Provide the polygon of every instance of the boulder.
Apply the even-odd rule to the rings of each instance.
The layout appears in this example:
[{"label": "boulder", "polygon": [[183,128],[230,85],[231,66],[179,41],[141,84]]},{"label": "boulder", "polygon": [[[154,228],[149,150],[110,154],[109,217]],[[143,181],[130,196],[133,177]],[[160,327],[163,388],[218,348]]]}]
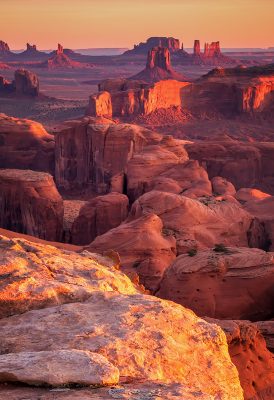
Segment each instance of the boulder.
[{"label": "boulder", "polygon": [[0,145],[1,151],[0,164],[0,168],[5,168],[28,169],[48,172],[54,175],[54,150],[55,144],[53,135],[48,134],[42,125],[36,122],[29,120],[10,117],[4,114],[0,114]]},{"label": "boulder", "polygon": [[15,314],[19,314],[33,309],[50,307],[64,303],[85,301],[97,291],[115,291],[125,294],[135,294],[137,290],[131,281],[117,269],[120,263],[110,255],[105,257],[85,251],[79,254],[65,249],[59,249],[44,243],[34,243],[24,239],[10,239],[4,236],[0,236],[0,250],[1,274],[0,289],[1,293],[0,302],[0,318]]},{"label": "boulder", "polygon": [[233,184],[226,179],[218,176],[215,177],[211,179],[212,187],[214,194],[219,195],[226,195],[233,196],[236,194],[236,190]]},{"label": "boulder", "polygon": [[272,253],[268,253],[258,249],[227,247],[223,245],[216,245],[212,250],[200,250],[187,254],[181,255],[166,269],[157,293],[159,297],[174,301],[192,309],[197,315],[221,319],[249,319],[255,321],[269,318],[273,315],[274,297],[273,291],[274,279],[274,258]]},{"label": "boulder", "polygon": [[121,269],[131,276],[138,274],[141,283],[148,289],[154,291],[157,287],[160,280],[165,270],[168,266],[176,257],[176,245],[174,237],[163,231],[163,224],[158,216],[151,214],[129,222],[124,222],[119,226],[96,238],[87,248],[91,252],[101,252],[109,250],[113,250],[118,252],[121,259]]},{"label": "boulder", "polygon": [[30,385],[37,386],[49,385],[55,387],[68,385],[95,386],[104,386],[117,384],[119,381],[119,370],[113,365],[102,355],[87,351],[77,350],[57,350],[53,351],[25,352],[5,354],[0,356],[0,382],[18,382]]},{"label": "boulder", "polygon": [[63,201],[55,186],[52,176],[46,173],[39,172],[28,170],[4,169],[0,171],[0,227],[3,228],[39,237],[46,240],[53,241],[60,241],[62,237],[64,208],[63,207]]},{"label": "boulder", "polygon": [[81,209],[79,215],[73,222],[71,235],[73,244],[83,245],[91,243],[98,235],[101,235],[113,228],[115,228],[121,224],[121,222],[125,220],[128,214],[129,202],[127,196],[116,192],[112,192],[103,196],[99,196],[86,203]]},{"label": "boulder", "polygon": [[[56,352],[60,350],[75,350],[88,351],[102,355],[113,365],[119,369],[121,381],[159,381],[164,384],[175,383],[193,388],[193,392],[202,393],[208,396],[222,400],[234,399],[244,400],[236,368],[230,360],[225,335],[220,328],[197,317],[193,312],[173,303],[142,294],[123,295],[116,292],[96,292],[90,300],[82,303],[72,303],[28,312],[1,320],[0,331],[1,338],[0,352],[6,356],[11,353],[19,354],[29,352]],[[86,371],[81,371],[83,376]],[[80,374],[81,369],[77,368]]]}]

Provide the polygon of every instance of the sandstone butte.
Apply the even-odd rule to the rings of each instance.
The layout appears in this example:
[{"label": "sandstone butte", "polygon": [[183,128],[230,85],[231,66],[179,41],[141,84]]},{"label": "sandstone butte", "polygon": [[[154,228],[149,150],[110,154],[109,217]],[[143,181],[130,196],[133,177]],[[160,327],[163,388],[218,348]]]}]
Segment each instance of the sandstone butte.
[{"label": "sandstone butte", "polygon": [[50,70],[69,69],[84,69],[92,67],[92,65],[87,63],[84,63],[73,60],[66,54],[64,52],[63,46],[60,44],[58,44],[57,50],[54,52],[55,53],[39,66],[46,68]]},{"label": "sandstone butte", "polygon": [[[111,260],[88,252],[78,254],[20,239],[9,239],[1,236],[1,261],[6,273],[0,283],[7,289],[0,298],[4,313],[8,303],[11,316],[2,316],[0,327],[1,340],[0,349],[0,380],[5,381],[58,386],[62,384],[78,383],[102,386],[119,382],[121,386],[116,388],[100,390],[97,398],[114,398],[119,391],[129,397],[133,393],[135,384],[137,399],[152,390],[156,391],[159,399],[173,399],[177,394],[187,399],[202,398],[206,399],[243,400],[243,395],[236,367],[231,363],[225,335],[220,328],[199,318],[192,312],[179,305],[144,294],[116,269]],[[61,297],[55,298],[62,286],[71,293],[80,289],[79,297],[64,296],[60,304]],[[49,389],[21,388],[21,393],[25,392],[31,397],[35,393],[47,394]],[[0,395],[16,396],[9,386],[0,386]],[[17,276],[14,286],[9,288],[12,273]],[[96,397],[96,390],[90,389],[82,393],[90,393]],[[41,366],[44,362],[48,369],[47,375]],[[21,302],[14,301],[14,296],[20,296]],[[71,368],[77,362],[77,371]],[[33,284],[37,295],[33,296]],[[27,275],[30,280],[26,285]],[[22,309],[15,308],[20,304]],[[84,279],[85,274],[89,283]],[[56,306],[51,301],[51,296]]]}]

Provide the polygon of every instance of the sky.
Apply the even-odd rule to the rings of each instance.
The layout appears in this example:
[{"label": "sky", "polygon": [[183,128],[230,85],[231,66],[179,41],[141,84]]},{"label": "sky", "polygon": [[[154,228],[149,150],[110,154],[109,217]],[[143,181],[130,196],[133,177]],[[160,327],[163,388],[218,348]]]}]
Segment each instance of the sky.
[{"label": "sky", "polygon": [[145,40],[151,36],[171,36],[179,39],[183,42],[185,47],[192,47],[194,39],[200,39],[202,43],[220,40],[222,47],[265,47],[274,46],[274,0],[0,0],[1,17],[0,28],[0,39],[8,43],[12,49],[21,49],[25,47],[26,42],[34,43],[41,49],[54,49],[59,41],[65,48],[122,47],[132,48],[134,44]]}]

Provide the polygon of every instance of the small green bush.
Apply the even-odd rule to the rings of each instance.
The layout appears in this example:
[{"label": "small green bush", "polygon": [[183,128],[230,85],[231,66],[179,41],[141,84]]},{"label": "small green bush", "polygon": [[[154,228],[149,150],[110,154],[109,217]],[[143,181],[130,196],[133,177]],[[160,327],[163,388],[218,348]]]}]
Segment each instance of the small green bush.
[{"label": "small green bush", "polygon": [[222,243],[218,243],[220,244],[215,244],[214,249],[213,247],[213,251],[214,251],[218,253],[227,253],[227,254],[229,253],[229,249]]}]

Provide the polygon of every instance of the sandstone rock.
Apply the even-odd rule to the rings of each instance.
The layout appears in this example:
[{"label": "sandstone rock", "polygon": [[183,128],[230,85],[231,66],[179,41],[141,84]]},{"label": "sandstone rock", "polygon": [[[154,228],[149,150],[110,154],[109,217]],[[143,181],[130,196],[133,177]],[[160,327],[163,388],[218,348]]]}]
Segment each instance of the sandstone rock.
[{"label": "sandstone rock", "polygon": [[60,241],[62,236],[63,214],[63,201],[55,186],[52,176],[46,173],[38,172],[28,170],[4,169],[0,172],[0,227],[39,237],[43,239],[55,241]]},{"label": "sandstone rock", "polygon": [[0,114],[0,145],[1,149],[0,168],[7,168],[28,169],[48,172],[54,175],[54,137],[46,132],[46,131],[42,125],[36,122],[29,120],[10,117],[4,114]]},{"label": "sandstone rock", "polygon": [[200,391],[209,397],[218,397],[222,400],[243,399],[237,371],[229,358],[225,335],[217,325],[210,324],[198,318],[190,311],[178,305],[145,295],[139,294],[129,296],[111,292],[93,294],[91,301],[64,305],[28,312],[21,315],[2,319],[0,329],[1,340],[0,347],[1,354],[49,351],[77,349],[99,354],[107,358],[109,362],[119,369],[121,379],[128,381],[160,381],[164,383],[178,383],[193,388],[193,392]]},{"label": "sandstone rock", "polygon": [[90,186],[99,193],[106,193],[110,191],[123,192],[125,184],[125,174],[128,162],[132,157],[134,153],[140,151],[147,145],[161,140],[161,135],[139,126],[126,124],[100,123],[94,123],[94,120],[90,118],[86,118],[76,121],[71,121],[64,125],[56,135],[56,155],[55,178],[58,186],[67,189],[81,188]]},{"label": "sandstone rock", "polygon": [[111,118],[112,116],[112,106],[111,97],[110,93],[106,91],[103,91],[98,94],[94,95],[91,95],[89,99],[89,103],[87,113],[89,115],[95,115],[101,117]]},{"label": "sandstone rock", "polygon": [[271,197],[271,195],[267,193],[265,193],[257,189],[251,188],[242,188],[238,190],[235,196],[237,200],[244,204],[246,202],[247,202],[255,200],[262,200]]},{"label": "sandstone rock", "polygon": [[3,55],[9,54],[10,53],[10,49],[8,44],[5,42],[1,40],[0,41],[0,53],[1,57]]},{"label": "sandstone rock", "polygon": [[163,224],[158,216],[151,214],[128,223],[123,223],[118,227],[113,229],[102,235],[97,237],[88,247],[89,251],[100,252],[108,250],[113,250],[118,252],[121,258],[121,269],[131,276],[138,274],[141,282],[147,289],[152,290],[156,289],[164,271],[175,258],[176,254],[176,248],[175,239],[171,236],[162,232]]},{"label": "sandstone rock", "polygon": [[46,61],[41,63],[40,66],[46,68],[50,70],[75,69],[84,69],[88,68],[93,67],[93,65],[89,63],[85,63],[77,61],[74,60],[70,58],[70,56],[65,53],[62,45],[58,44],[57,50],[55,52],[51,53],[51,55]]},{"label": "sandstone rock", "polygon": [[225,247],[217,244],[214,249],[206,250],[199,250],[195,253],[180,255],[166,271],[161,282],[157,296],[174,301],[191,309],[199,315],[222,319],[249,319],[254,321],[268,318],[272,315],[274,298],[273,294],[274,274],[274,261],[273,254],[257,249]]},{"label": "sandstone rock", "polygon": [[185,146],[190,158],[198,160],[203,167],[207,170],[210,179],[216,176],[224,177],[233,184],[237,190],[241,188],[255,188],[263,191],[267,193],[274,194],[273,189],[274,179],[273,181],[274,159],[274,147],[273,143],[241,143],[237,141],[216,141],[209,142],[198,142],[190,144],[186,144]]},{"label": "sandstone rock", "polygon": [[150,183],[153,178],[157,177],[174,166],[182,163],[189,159],[184,147],[184,142],[176,139],[170,136],[165,136],[162,141],[154,145],[146,146],[142,152],[136,153],[128,163],[127,170],[127,193],[131,201],[133,201],[148,190]]},{"label": "sandstone rock", "polygon": [[39,81],[37,75],[32,72],[29,71],[24,69],[20,69],[15,71],[15,82],[16,94],[23,95],[31,96],[35,97],[39,95]]},{"label": "sandstone rock", "polygon": [[63,234],[62,241],[66,242],[67,243],[71,243],[72,239],[72,227],[74,222],[77,218],[79,215],[81,208],[85,206],[88,202],[83,200],[65,200],[63,201],[64,205],[64,209],[63,228]]},{"label": "sandstone rock", "polygon": [[254,218],[238,204],[229,200],[221,201],[217,201],[213,198],[209,197],[199,199],[192,199],[185,196],[171,193],[155,191],[151,191],[138,198],[133,205],[130,214],[131,218],[138,218],[149,213],[154,213],[160,217],[166,230],[176,238],[177,248],[177,254],[185,253],[192,249],[213,247],[216,243],[223,243],[229,246],[247,246],[250,241],[254,247],[259,247],[264,243],[263,228],[258,224],[254,224]]},{"label": "sandstone rock", "polygon": [[266,342],[267,347],[273,354],[274,352],[274,319],[267,321],[256,321],[255,325],[263,336]]},{"label": "sandstone rock", "polygon": [[170,37],[149,37],[145,43],[139,43],[138,45],[134,45],[134,49],[126,51],[123,55],[147,54],[152,48],[157,47],[166,47],[171,53],[176,52],[181,49],[180,48],[180,41],[177,39]]},{"label": "sandstone rock", "polygon": [[211,179],[213,192],[218,195],[228,195],[233,196],[236,194],[236,190],[233,184],[226,179],[221,177],[215,176],[217,177],[215,177]]},{"label": "sandstone rock", "polygon": [[82,245],[91,243],[97,236],[103,234],[113,228],[115,228],[125,220],[128,214],[128,210],[129,202],[127,196],[119,193],[112,192],[103,196],[99,196],[86,203],[81,209],[79,215],[75,220],[72,227],[72,243]]},{"label": "sandstone rock", "polygon": [[[191,84],[188,82],[182,82],[172,79],[167,79],[156,82],[150,85],[139,85],[140,87],[136,89],[131,89],[119,90],[115,92],[110,92],[111,102],[111,107],[109,104],[109,99],[106,94],[99,93],[91,95],[89,105],[86,111],[86,115],[95,116],[99,116],[102,110],[107,113],[107,116],[110,116],[110,111],[112,108],[112,116],[117,117],[127,117],[142,114],[147,115],[162,109],[168,109],[172,107],[182,107],[182,89]],[[109,106],[105,106],[106,102]]]},{"label": "sandstone rock", "polygon": [[118,270],[119,266],[111,258],[102,256],[85,251],[79,254],[71,251],[63,250],[41,243],[35,243],[22,239],[9,239],[0,235],[1,262],[0,307],[0,317],[22,313],[32,309],[48,307],[64,303],[80,301],[85,301],[97,291],[116,291],[126,294],[135,294],[137,290],[130,280]]},{"label": "sandstone rock", "polygon": [[199,40],[195,40],[194,43],[194,55],[200,55],[201,53],[200,46],[200,42]]},{"label": "sandstone rock", "polygon": [[101,386],[117,384],[119,381],[119,370],[115,367],[102,355],[87,351],[77,350],[57,350],[53,351],[25,352],[5,354],[0,356],[0,382],[21,382],[30,385],[38,386],[43,385],[48,385],[56,387],[73,384],[88,386],[92,385]]},{"label": "sandstone rock", "polygon": [[147,82],[156,82],[165,79],[173,79],[181,81],[187,81],[186,77],[179,73],[174,70],[171,65],[170,56],[170,52],[168,48],[164,47],[154,47],[148,52],[146,68],[139,73],[133,76],[129,79],[139,80]]},{"label": "sandstone rock", "polygon": [[244,399],[258,399],[271,400],[274,395],[274,359],[271,353],[267,350],[265,342],[255,325],[252,324],[248,321],[229,321],[206,319],[210,322],[213,322],[220,326],[224,331],[226,335],[231,359],[233,363],[237,368],[241,384],[244,391]]}]

